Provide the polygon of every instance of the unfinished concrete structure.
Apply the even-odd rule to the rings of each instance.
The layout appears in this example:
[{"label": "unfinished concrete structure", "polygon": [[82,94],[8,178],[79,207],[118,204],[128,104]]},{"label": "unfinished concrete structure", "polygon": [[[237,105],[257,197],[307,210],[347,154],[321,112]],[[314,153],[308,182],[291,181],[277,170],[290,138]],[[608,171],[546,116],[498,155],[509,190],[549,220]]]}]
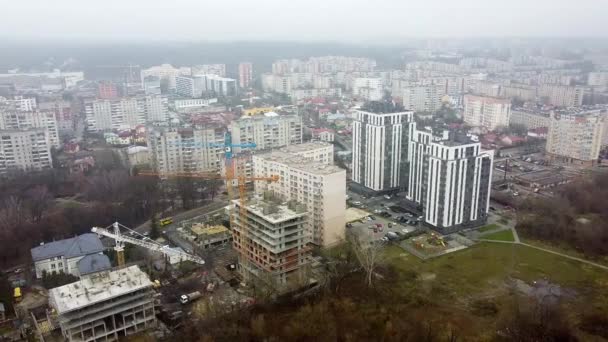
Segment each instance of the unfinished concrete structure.
[{"label": "unfinished concrete structure", "polygon": [[62,334],[66,341],[115,341],[122,337],[156,326],[153,293],[153,284],[145,273],[140,270],[137,265],[114,271],[94,273],[84,277],[80,281],[49,290],[49,303],[55,310]]},{"label": "unfinished concrete structure", "polygon": [[243,209],[240,199],[233,201],[236,208],[233,212],[235,216],[233,230],[234,246],[239,253],[239,270],[244,279],[250,280],[252,275],[274,287],[284,288],[293,283],[304,280],[303,267],[310,262],[310,249],[309,244],[312,237],[305,227],[307,220],[307,212],[296,201],[286,202],[267,196],[266,200],[258,197],[245,204]]}]

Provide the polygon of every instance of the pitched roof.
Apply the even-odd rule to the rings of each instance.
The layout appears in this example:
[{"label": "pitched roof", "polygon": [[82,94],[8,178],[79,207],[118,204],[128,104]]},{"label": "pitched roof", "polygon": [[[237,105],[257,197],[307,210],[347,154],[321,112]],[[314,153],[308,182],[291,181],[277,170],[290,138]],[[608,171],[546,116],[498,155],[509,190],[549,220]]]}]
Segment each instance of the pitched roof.
[{"label": "pitched roof", "polygon": [[101,254],[92,254],[86,256],[80,260],[79,260],[77,265],[80,275],[84,275],[98,272],[110,269],[111,268],[111,264],[109,259],[107,255]]},{"label": "pitched roof", "polygon": [[104,248],[100,240],[96,234],[88,233],[72,238],[53,242],[42,245],[31,249],[31,253],[33,261],[38,261],[60,256],[64,256],[66,258],[72,258],[102,252]]}]

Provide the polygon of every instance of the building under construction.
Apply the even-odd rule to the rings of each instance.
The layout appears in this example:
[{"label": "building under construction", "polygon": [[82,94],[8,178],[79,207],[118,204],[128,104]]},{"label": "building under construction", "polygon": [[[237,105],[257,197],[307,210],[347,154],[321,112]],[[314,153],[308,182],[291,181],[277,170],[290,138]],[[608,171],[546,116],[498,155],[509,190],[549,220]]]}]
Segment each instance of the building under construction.
[{"label": "building under construction", "polygon": [[246,203],[243,209],[240,199],[233,201],[235,208],[233,212],[233,229],[234,247],[239,253],[239,271],[246,281],[252,280],[251,275],[263,281],[274,287],[285,288],[291,284],[305,280],[304,267],[310,263],[310,244],[312,237],[305,227],[308,213],[300,205],[293,202],[282,202],[277,199],[266,195],[266,199],[256,198]]},{"label": "building under construction", "polygon": [[57,316],[61,331],[66,341],[115,341],[125,336],[139,332],[156,326],[156,320],[154,307],[153,284],[147,275],[136,266],[132,266],[118,270],[94,273],[84,277],[79,281],[49,290],[49,302]]}]

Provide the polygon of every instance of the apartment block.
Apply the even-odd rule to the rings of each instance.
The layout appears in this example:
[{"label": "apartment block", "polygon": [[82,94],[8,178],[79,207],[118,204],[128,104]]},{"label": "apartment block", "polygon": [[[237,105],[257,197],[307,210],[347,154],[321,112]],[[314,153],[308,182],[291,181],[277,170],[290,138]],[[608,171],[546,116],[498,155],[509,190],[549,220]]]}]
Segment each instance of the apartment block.
[{"label": "apartment block", "polygon": [[407,87],[403,89],[403,107],[408,110],[419,112],[427,112],[432,113],[440,109],[442,105],[441,99],[446,94],[444,85],[430,85],[426,86],[421,86]]},{"label": "apartment block", "polygon": [[541,99],[546,99],[548,103],[560,107],[573,107],[582,106],[584,95],[584,87],[561,85],[544,84],[539,87],[538,94]]},{"label": "apartment block", "polygon": [[162,82],[167,82],[169,89],[176,89],[176,77],[181,76],[191,75],[192,73],[191,68],[185,67],[176,68],[169,64],[162,64],[162,65],[150,67],[151,68],[141,70],[140,74],[142,83],[149,76],[154,76],[160,78]]},{"label": "apartment block", "polygon": [[96,131],[120,129],[132,129],[139,125],[145,124],[148,122],[165,122],[168,118],[167,100],[163,97],[155,95],[150,95],[146,96],[121,98],[113,100],[106,100],[98,99],[85,101],[84,105],[87,125],[87,129],[91,131]]},{"label": "apartment block", "polygon": [[47,169],[52,167],[51,145],[49,133],[46,129],[38,128],[21,130],[0,130],[0,174],[6,173],[12,170],[36,170]]},{"label": "apartment block", "polygon": [[534,129],[544,127],[549,127],[550,123],[550,112],[539,111],[523,108],[512,109],[509,124],[513,124],[522,125],[529,129]]},{"label": "apartment block", "polygon": [[183,96],[193,98],[200,98],[206,90],[206,81],[204,75],[197,75],[193,76],[175,76],[176,93]]},{"label": "apartment block", "polygon": [[299,104],[305,100],[320,97],[342,97],[342,88],[313,88],[311,89],[296,89],[292,90],[291,95],[292,102],[295,104]]},{"label": "apartment block", "polygon": [[239,85],[242,88],[249,88],[252,86],[253,76],[253,64],[249,62],[241,62],[243,63],[239,63],[238,67]]},{"label": "apartment block", "polygon": [[446,130],[441,137],[434,136],[433,132],[414,130],[411,138],[409,151],[410,155],[409,190],[406,198],[422,209],[425,224],[444,234],[450,234],[463,228],[483,225],[486,221],[489,207],[494,151],[482,151],[480,142],[471,142],[466,136],[458,138],[450,135]]},{"label": "apartment block", "polygon": [[395,190],[406,185],[408,166],[408,143],[411,129],[409,124],[413,122],[413,111],[387,113],[358,110],[353,114],[353,135],[352,180],[362,186],[373,191]]},{"label": "apartment block", "polygon": [[600,71],[596,72],[590,72],[588,76],[587,83],[590,86],[604,87],[608,87],[608,71]]},{"label": "apartment block", "polygon": [[384,95],[384,91],[383,82],[382,78],[355,78],[353,82],[352,89],[353,96],[361,97],[367,101],[378,101],[382,99]]},{"label": "apartment block", "polygon": [[[234,144],[255,143],[260,150],[273,148],[302,143],[303,129],[302,118],[297,115],[280,115],[274,112],[268,112],[263,114],[250,116],[244,116],[232,122],[230,127]],[[235,148],[235,152],[240,152],[241,148]]]},{"label": "apartment block", "polygon": [[43,129],[47,131],[50,143],[52,147],[59,148],[60,144],[58,130],[58,123],[56,117],[56,112],[53,110],[40,110],[35,108],[31,111],[16,110],[11,107],[0,107],[0,129],[9,130]]},{"label": "apartment block", "polygon": [[49,304],[54,310],[64,339],[69,342],[92,341],[115,341],[120,340],[129,335],[142,332],[150,328],[156,327],[153,284],[147,275],[136,266],[131,266],[120,270],[99,272],[83,277],[78,281],[49,290]]},{"label": "apartment block", "polygon": [[158,126],[148,127],[147,138],[151,161],[153,166],[157,172],[162,174],[180,172],[219,172],[221,160],[224,151],[223,147],[225,128],[220,126],[211,125],[209,126],[199,126],[187,128],[177,127],[160,127]]},{"label": "apartment block", "polygon": [[233,217],[233,246],[239,253],[239,271],[246,281],[251,281],[255,278],[260,279],[268,285],[280,289],[288,288],[292,284],[297,284],[305,281],[305,268],[311,261],[310,235],[305,228],[308,213],[298,204],[281,200],[268,194],[265,198],[256,197],[246,203],[241,203],[239,199],[233,201],[235,208],[232,213]]},{"label": "apartment block", "polygon": [[343,241],[344,237],[345,218],[346,174],[345,170],[333,165],[333,145],[327,143],[317,142],[290,146],[266,153],[253,155],[253,163],[254,175],[266,177],[277,174],[280,178],[278,182],[256,182],[255,191],[259,194],[269,191],[287,200],[294,201],[302,205],[309,213],[305,229],[311,234],[313,243],[319,246],[327,247]]},{"label": "apartment block", "polygon": [[508,126],[511,113],[511,103],[509,99],[486,96],[479,96],[467,94],[464,98],[464,122],[468,125],[478,127],[483,127],[491,131],[501,126]]},{"label": "apartment block", "polygon": [[57,123],[57,127],[58,131],[73,131],[75,128],[74,113],[70,102],[59,100],[51,102],[43,102],[39,104],[39,110],[45,112],[49,111],[54,112]]},{"label": "apartment block", "polygon": [[119,97],[118,88],[113,82],[102,81],[97,84],[97,98],[102,99],[114,99]]},{"label": "apartment block", "polygon": [[226,65],[224,64],[204,64],[200,65],[196,65],[191,68],[192,70],[192,74],[195,75],[199,74],[204,75],[215,75],[221,77],[225,77],[226,75]]},{"label": "apartment block", "polygon": [[555,112],[551,114],[546,146],[546,151],[549,157],[555,159],[571,163],[587,165],[593,165],[597,161],[601,147],[607,118],[605,113],[565,113]]}]

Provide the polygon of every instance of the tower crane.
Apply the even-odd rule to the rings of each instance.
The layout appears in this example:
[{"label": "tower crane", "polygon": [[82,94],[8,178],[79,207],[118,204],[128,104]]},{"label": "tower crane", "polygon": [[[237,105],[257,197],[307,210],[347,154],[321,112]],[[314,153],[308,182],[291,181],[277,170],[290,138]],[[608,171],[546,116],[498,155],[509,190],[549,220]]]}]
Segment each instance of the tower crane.
[{"label": "tower crane", "polygon": [[194,262],[201,265],[205,263],[203,259],[195,255],[190,254],[168,246],[161,245],[151,240],[149,241],[141,240],[122,234],[120,230],[121,227],[127,230],[132,231],[131,229],[117,222],[105,228],[95,227],[91,229],[92,232],[115,240],[115,246],[114,248],[117,254],[117,258],[118,266],[122,268],[125,264],[124,247],[125,242],[135,245],[154,251],[159,252],[165,255],[178,257],[182,260],[186,260]]}]

